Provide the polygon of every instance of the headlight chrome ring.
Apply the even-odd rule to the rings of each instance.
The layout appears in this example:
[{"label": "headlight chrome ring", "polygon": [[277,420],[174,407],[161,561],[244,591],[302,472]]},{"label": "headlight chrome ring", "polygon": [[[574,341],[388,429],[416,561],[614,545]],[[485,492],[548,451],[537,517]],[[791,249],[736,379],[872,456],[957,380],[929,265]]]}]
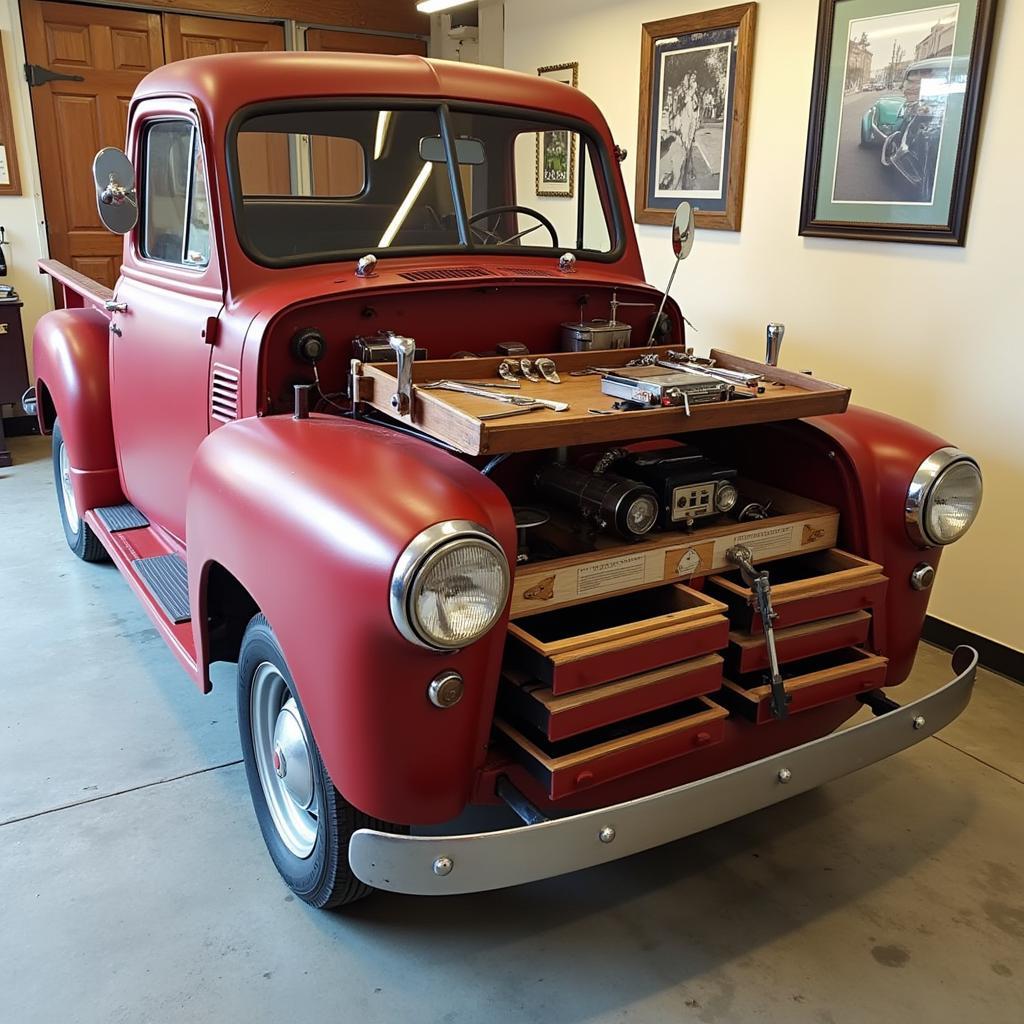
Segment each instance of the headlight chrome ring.
[{"label": "headlight chrome ring", "polygon": [[[980,507],[982,488],[980,469],[975,459],[955,447],[946,447],[936,451],[923,462],[915,474],[908,490],[905,506],[905,520],[908,533],[913,541],[921,547],[943,546],[959,539],[970,528]],[[933,509],[932,503],[944,478],[957,467],[972,467],[977,476],[977,499],[966,525],[953,536],[943,538],[931,530],[929,524],[930,514]]]},{"label": "headlight chrome ring", "polygon": [[[505,553],[490,532],[480,525],[469,520],[452,520],[429,527],[416,536],[403,551],[396,564],[390,586],[390,610],[395,625],[404,638],[421,647],[436,651],[452,651],[460,649],[479,639],[491,629],[504,608],[510,588],[510,573]],[[474,545],[489,548],[496,557],[496,562],[501,568],[501,588],[494,598],[494,612],[485,626],[473,635],[448,643],[427,635],[418,622],[414,605],[423,576],[444,556],[461,546]]]}]

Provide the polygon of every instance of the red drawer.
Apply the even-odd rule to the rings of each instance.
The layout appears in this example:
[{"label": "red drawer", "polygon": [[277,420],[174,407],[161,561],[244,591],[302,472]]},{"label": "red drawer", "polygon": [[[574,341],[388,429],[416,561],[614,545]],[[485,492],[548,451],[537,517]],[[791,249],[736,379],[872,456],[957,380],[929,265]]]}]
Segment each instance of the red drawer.
[{"label": "red drawer", "polygon": [[728,712],[703,696],[633,719],[559,741],[550,741],[527,726],[520,730],[499,719],[494,725],[507,739],[516,758],[546,786],[550,799],[557,799],[678,757],[721,741]]},{"label": "red drawer", "polygon": [[[779,629],[875,606],[883,601],[887,582],[880,565],[835,548],[777,561],[766,566],[771,584],[773,608],[777,614],[774,628]],[[762,629],[761,617],[757,611],[750,588],[744,585],[738,572],[709,576],[707,584],[708,592],[726,602],[733,628],[755,633]]]},{"label": "red drawer", "polygon": [[[872,615],[866,611],[855,611],[841,616],[788,627],[775,632],[776,649],[780,663],[796,661],[829,651],[862,645],[867,641]],[[763,632],[750,634],[737,631],[730,633],[726,664],[731,675],[766,669],[769,663],[766,644]]]},{"label": "red drawer", "polygon": [[724,616],[725,606],[707,595],[678,584],[555,610],[510,623],[505,664],[550,687],[552,693],[559,695],[602,684],[724,649],[728,641],[728,621]]},{"label": "red drawer", "polygon": [[[790,695],[789,712],[793,714],[884,685],[887,659],[856,648],[848,648],[815,656],[786,666],[782,673],[786,691]],[[771,713],[770,700],[770,686],[765,682],[763,673],[759,672],[724,680],[722,691],[713,699],[725,706],[744,715],[760,725],[776,721]]]},{"label": "red drawer", "polygon": [[550,740],[559,740],[608,725],[718,690],[722,684],[723,659],[716,655],[707,655],[599,686],[559,696],[554,695],[548,686],[513,672],[507,672],[503,679],[499,699],[499,710],[504,718],[513,723],[523,720]]}]

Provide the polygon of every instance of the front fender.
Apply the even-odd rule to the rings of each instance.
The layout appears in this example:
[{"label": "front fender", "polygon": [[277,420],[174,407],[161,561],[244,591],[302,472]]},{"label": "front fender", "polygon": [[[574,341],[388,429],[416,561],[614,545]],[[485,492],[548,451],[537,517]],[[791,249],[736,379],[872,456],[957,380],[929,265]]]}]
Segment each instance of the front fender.
[{"label": "front fender", "polygon": [[[205,591],[211,565],[220,564],[242,584],[269,620],[284,649],[303,706],[331,777],[344,796],[365,813],[402,824],[436,823],[457,816],[469,799],[474,772],[486,754],[505,635],[505,618],[482,640],[455,654],[435,654],[406,641],[395,628],[389,610],[389,584],[396,561],[409,542],[426,527],[450,519],[473,520],[491,531],[515,565],[515,530],[509,501],[493,483],[470,466],[430,445],[374,425],[316,415],[306,420],[278,417],[241,420],[217,430],[201,443],[192,471],[187,509],[188,563],[196,647],[202,658],[201,678],[208,679]],[[427,685],[442,669],[456,669],[466,681],[465,697],[452,709],[438,710],[427,699]]]},{"label": "front fender", "polygon": [[33,353],[37,392],[40,397],[37,414],[41,431],[49,434],[53,425],[43,396],[48,395],[61,426],[72,470],[72,481],[78,506],[82,510],[124,502],[118,474],[111,415],[109,356],[109,322],[103,314],[90,307],[51,311],[37,321],[33,336]]}]

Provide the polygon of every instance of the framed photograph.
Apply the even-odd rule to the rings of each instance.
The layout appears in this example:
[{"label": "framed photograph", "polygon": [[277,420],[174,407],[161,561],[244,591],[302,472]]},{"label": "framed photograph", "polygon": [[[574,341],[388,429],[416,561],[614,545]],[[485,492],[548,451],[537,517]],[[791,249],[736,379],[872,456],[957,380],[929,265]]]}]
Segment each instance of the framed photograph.
[{"label": "framed photograph", "polygon": [[801,235],[954,245],[964,244],[981,108],[996,0],[821,0],[800,222]]},{"label": "framed photograph", "polygon": [[14,129],[11,114],[11,104],[8,92],[8,85],[1,40],[0,42],[0,195],[21,195],[21,188],[18,161],[15,145]]},{"label": "framed photograph", "polygon": [[[565,130],[537,133],[536,192],[537,196],[572,198],[574,193],[576,158],[576,137]],[[538,68],[538,75],[578,88],[578,61]]]},{"label": "framed photograph", "polygon": [[685,199],[694,207],[697,227],[740,230],[747,127],[757,3],[747,3],[702,13],[646,23],[642,26],[641,71],[634,220],[639,223],[671,224],[675,208]]}]

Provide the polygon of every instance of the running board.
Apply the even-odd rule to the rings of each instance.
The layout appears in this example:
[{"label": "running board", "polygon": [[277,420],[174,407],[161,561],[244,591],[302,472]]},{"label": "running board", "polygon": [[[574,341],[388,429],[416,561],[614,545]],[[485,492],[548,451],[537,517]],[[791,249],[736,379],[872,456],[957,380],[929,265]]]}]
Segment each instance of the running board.
[{"label": "running board", "polygon": [[171,553],[133,560],[132,566],[154,599],[159,604],[168,620],[177,625],[190,621],[191,617],[190,611],[186,562],[179,555]]},{"label": "running board", "polygon": [[111,533],[148,527],[150,523],[144,514],[132,504],[126,503],[120,505],[97,508],[94,511]]}]

